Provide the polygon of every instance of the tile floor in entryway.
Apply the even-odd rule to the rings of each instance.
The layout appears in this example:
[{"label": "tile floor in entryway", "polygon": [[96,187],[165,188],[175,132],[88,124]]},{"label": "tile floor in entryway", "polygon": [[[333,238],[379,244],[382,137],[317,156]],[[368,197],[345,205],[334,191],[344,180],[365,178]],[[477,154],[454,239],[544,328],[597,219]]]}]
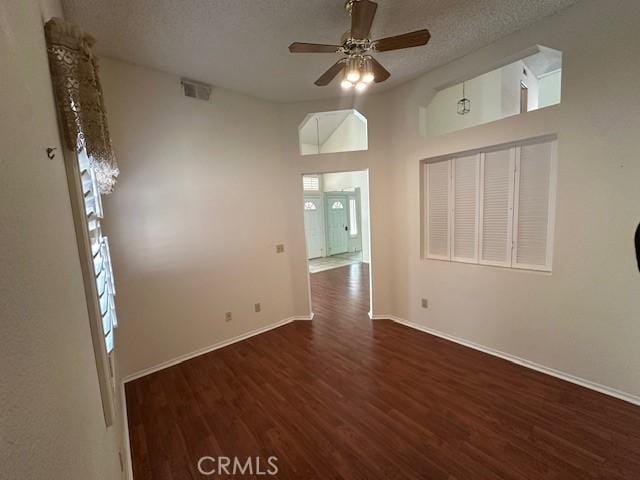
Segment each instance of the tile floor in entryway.
[{"label": "tile floor in entryway", "polygon": [[309,273],[316,273],[362,262],[362,252],[350,252],[348,253],[340,254],[327,257],[322,257],[309,260]]}]

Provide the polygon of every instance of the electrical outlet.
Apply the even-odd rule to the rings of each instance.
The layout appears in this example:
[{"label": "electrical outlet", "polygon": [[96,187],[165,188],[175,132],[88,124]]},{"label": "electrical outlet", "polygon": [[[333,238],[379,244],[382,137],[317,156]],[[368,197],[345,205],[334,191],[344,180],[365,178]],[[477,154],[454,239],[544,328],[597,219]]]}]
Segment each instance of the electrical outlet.
[{"label": "electrical outlet", "polygon": [[254,306],[254,311],[257,313],[261,312],[261,304],[259,303],[255,303]]},{"label": "electrical outlet", "polygon": [[230,312],[226,312],[225,315],[225,322],[230,322],[232,319],[232,313]]},{"label": "electrical outlet", "polygon": [[276,247],[276,253],[283,253],[285,251],[284,244],[277,244]]},{"label": "electrical outlet", "polygon": [[422,308],[427,308],[429,307],[428,303],[428,299],[423,298],[421,301],[421,304]]}]

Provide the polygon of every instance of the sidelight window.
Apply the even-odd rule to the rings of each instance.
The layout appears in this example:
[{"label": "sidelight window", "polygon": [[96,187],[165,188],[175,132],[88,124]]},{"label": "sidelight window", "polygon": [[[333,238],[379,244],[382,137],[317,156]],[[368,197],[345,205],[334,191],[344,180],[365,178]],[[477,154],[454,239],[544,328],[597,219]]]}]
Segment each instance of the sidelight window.
[{"label": "sidelight window", "polygon": [[351,236],[358,236],[359,232],[358,231],[357,205],[356,198],[351,198],[349,201],[349,210],[350,232]]}]

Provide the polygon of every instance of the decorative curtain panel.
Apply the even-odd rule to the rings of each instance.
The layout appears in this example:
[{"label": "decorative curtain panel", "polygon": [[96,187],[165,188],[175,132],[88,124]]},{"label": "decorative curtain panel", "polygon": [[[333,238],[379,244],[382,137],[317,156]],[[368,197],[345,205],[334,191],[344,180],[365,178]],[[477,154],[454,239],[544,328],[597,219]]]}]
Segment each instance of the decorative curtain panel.
[{"label": "decorative curtain panel", "polygon": [[99,80],[97,60],[92,51],[95,40],[72,25],[59,18],[54,18],[45,23],[45,31],[49,61],[55,98],[63,131],[64,139],[69,149],[81,152],[84,148],[91,162],[101,194],[107,194],[113,191],[119,171],[112,148],[107,123],[101,86]]}]

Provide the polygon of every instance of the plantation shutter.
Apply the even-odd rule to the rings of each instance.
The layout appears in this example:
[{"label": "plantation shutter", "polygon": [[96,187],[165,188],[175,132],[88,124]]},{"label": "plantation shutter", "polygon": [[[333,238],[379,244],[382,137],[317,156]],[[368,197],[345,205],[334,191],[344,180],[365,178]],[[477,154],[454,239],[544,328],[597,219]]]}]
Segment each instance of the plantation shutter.
[{"label": "plantation shutter", "polygon": [[93,272],[95,277],[101,320],[102,331],[107,355],[114,350],[114,330],[117,325],[117,319],[115,311],[115,286],[107,237],[103,235],[101,223],[103,216],[103,212],[99,187],[94,170],[88,157],[84,151],[78,154],[86,219],[88,230],[90,247],[93,263]]},{"label": "plantation shutter", "polygon": [[309,176],[305,175],[304,177],[303,175],[303,189],[306,191],[319,191],[320,189],[320,180],[318,176]]},{"label": "plantation shutter", "polygon": [[427,234],[428,241],[427,250],[427,256],[431,258],[446,259],[450,259],[449,228],[449,213],[450,208],[449,197],[450,171],[450,161],[442,161],[427,164],[427,214],[428,222],[427,227],[428,231]]},{"label": "plantation shutter", "polygon": [[505,266],[511,266],[513,195],[513,186],[515,154],[512,148],[484,153],[481,162],[481,189],[480,242],[480,263],[492,265]]},{"label": "plantation shutter", "polygon": [[473,155],[468,157],[455,158],[452,165],[453,199],[452,244],[452,258],[458,261],[477,262],[478,231],[477,226],[478,221],[479,193],[479,173],[480,155]]},{"label": "plantation shutter", "polygon": [[552,142],[520,146],[516,166],[515,204],[516,212],[514,220],[514,266],[526,268],[551,269],[551,239],[549,238],[551,221],[550,215],[553,199],[551,188],[552,174]]}]

